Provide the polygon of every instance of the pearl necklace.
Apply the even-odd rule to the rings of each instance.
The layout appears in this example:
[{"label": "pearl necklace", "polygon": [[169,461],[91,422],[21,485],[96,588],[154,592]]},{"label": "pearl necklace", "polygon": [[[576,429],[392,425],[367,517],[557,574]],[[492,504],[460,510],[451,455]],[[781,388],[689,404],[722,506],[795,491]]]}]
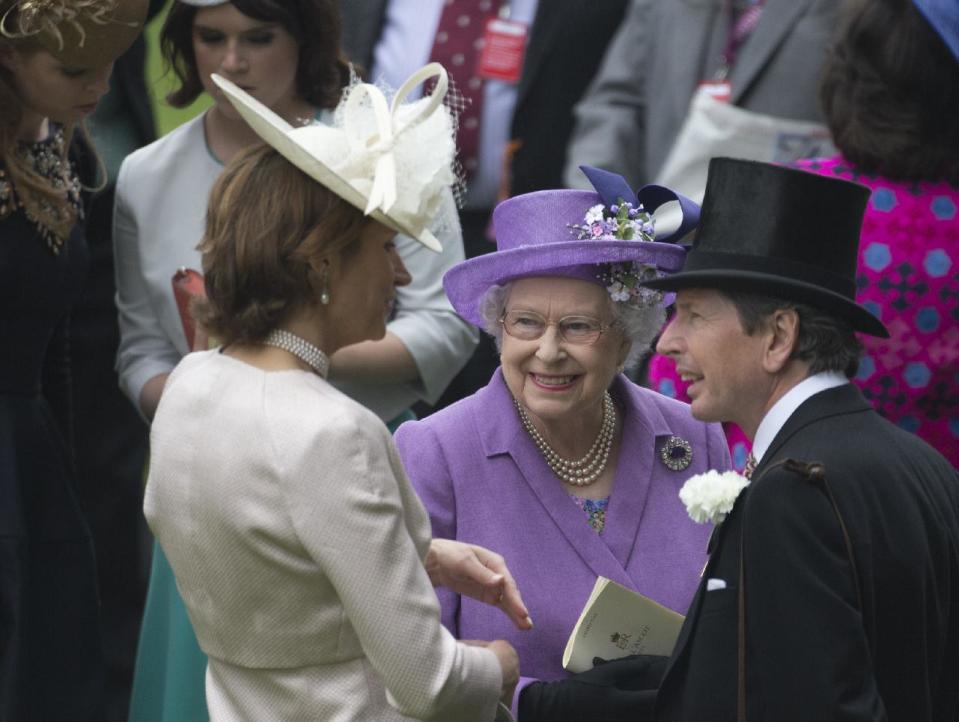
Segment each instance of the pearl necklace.
[{"label": "pearl necklace", "polygon": [[526,411],[518,401],[514,399],[522,424],[553,472],[563,481],[574,486],[586,486],[596,481],[606,468],[615,433],[616,423],[616,410],[610,395],[606,391],[603,402],[603,418],[598,436],[585,456],[578,460],[568,460],[557,454],[534,426]]},{"label": "pearl necklace", "polygon": [[290,353],[305,363],[317,374],[323,378],[327,378],[330,361],[326,354],[316,346],[297,335],[283,329],[273,329],[263,341],[264,345],[280,348]]}]

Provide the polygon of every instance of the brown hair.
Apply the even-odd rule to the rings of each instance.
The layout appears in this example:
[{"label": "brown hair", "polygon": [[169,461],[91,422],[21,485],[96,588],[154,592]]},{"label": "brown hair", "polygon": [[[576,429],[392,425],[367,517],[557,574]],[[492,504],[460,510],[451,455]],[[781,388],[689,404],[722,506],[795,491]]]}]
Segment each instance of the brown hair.
[{"label": "brown hair", "polygon": [[205,233],[200,245],[207,298],[194,304],[193,312],[200,323],[223,344],[261,341],[270,331],[283,323],[292,313],[315,304],[319,294],[318,277],[310,263],[325,255],[348,255],[357,250],[360,232],[368,221],[364,214],[295,167],[268,145],[260,143],[244,149],[234,157],[214,184],[209,201]]},{"label": "brown hair", "polygon": [[[265,22],[277,23],[293,36],[299,47],[296,87],[300,98],[319,108],[333,108],[338,103],[342,89],[350,80],[349,66],[340,50],[341,21],[338,0],[230,0],[236,9],[246,16]],[[193,42],[193,25],[198,7],[174,1],[161,31],[161,48],[164,59],[180,81],[180,87],[169,94],[166,99],[173,107],[183,107],[193,102],[204,90],[196,65]]]},{"label": "brown hair", "polygon": [[909,0],[860,0],[850,7],[850,12],[824,65],[820,96],[825,116],[837,147],[850,162],[866,173],[877,173],[895,180],[945,181],[959,186],[959,125],[955,120],[955,110],[959,105],[959,66],[942,39]]},{"label": "brown hair", "polygon": [[837,371],[851,378],[856,374],[863,348],[849,325],[826,311],[805,304],[748,292],[724,289],[719,291],[734,305],[741,325],[746,335],[751,336],[766,328],[772,314],[778,310],[795,310],[799,318],[799,328],[797,341],[791,357],[808,363],[810,375],[826,371]]}]

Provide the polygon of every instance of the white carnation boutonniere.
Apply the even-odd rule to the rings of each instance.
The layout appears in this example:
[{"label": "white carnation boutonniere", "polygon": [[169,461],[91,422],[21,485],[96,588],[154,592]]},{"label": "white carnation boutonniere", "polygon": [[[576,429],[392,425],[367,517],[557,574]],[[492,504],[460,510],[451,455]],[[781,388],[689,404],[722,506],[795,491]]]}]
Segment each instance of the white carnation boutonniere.
[{"label": "white carnation boutonniere", "polygon": [[739,495],[750,483],[746,477],[734,471],[720,472],[712,470],[690,477],[684,484],[680,491],[679,496],[692,520],[698,523],[709,523],[718,524],[723,521],[732,508]]}]

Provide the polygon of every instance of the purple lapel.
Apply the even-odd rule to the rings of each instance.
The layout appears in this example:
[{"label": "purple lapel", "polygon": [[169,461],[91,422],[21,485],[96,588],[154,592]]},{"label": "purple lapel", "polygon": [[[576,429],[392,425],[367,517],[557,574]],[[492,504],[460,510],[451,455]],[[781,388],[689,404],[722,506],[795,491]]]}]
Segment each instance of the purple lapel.
[{"label": "purple lapel", "polygon": [[[619,561],[630,570],[635,584],[641,588],[650,583],[645,573],[657,574],[658,564],[654,558],[665,542],[655,525],[646,524],[647,532],[640,531],[645,514],[658,515],[675,514],[679,508],[677,500],[671,512],[662,505],[671,503],[671,490],[678,494],[679,484],[693,472],[669,470],[660,459],[659,449],[669,436],[688,437],[689,428],[669,424],[655,403],[650,402],[648,390],[639,388],[624,377],[618,377],[610,390],[624,414],[624,434],[618,460],[616,479],[607,516],[606,543]],[[633,554],[646,555],[650,563],[630,558]]]},{"label": "purple lapel", "polygon": [[480,406],[488,410],[495,409],[495,413],[486,414],[486,423],[476,423],[480,429],[485,453],[489,456],[505,453],[510,455],[515,465],[517,483],[526,483],[534,493],[544,509],[575,551],[595,574],[607,577],[623,585],[634,586],[634,582],[627,576],[623,564],[616,558],[603,540],[587,524],[584,513],[567,494],[523,428],[514,407],[512,397],[498,368],[486,391],[490,397]]},{"label": "purple lapel", "polygon": [[[665,430],[653,428],[629,382],[617,377],[611,389],[619,409],[624,412],[624,431],[617,464],[616,476],[606,520],[605,542],[616,558],[625,568],[629,563],[631,554],[637,547],[636,541],[652,481],[656,439],[657,433],[662,434]],[[633,583],[638,584],[641,580],[635,579]]]}]

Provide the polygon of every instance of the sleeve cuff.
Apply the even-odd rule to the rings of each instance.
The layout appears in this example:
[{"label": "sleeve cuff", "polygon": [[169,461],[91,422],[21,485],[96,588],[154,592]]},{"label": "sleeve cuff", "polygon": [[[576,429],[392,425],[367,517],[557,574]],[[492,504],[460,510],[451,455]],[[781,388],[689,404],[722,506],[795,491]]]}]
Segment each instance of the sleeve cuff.
[{"label": "sleeve cuff", "polygon": [[388,325],[388,330],[401,340],[414,360],[419,372],[419,381],[409,385],[418,392],[423,400],[429,403],[434,403],[469,359],[479,340],[478,331],[451,311],[445,312],[430,312],[431,319],[426,323],[414,313],[396,318]]},{"label": "sleeve cuff", "polygon": [[176,365],[177,361],[171,362],[164,359],[144,359],[120,372],[119,376],[121,389],[126,394],[141,417],[149,423],[141,409],[139,400],[143,388],[148,381],[158,375],[172,372]]},{"label": "sleeve cuff", "polygon": [[525,677],[521,676],[519,681],[514,691],[510,710],[515,721],[519,722],[519,702],[521,693],[525,687],[539,681],[538,679],[530,677]]}]

